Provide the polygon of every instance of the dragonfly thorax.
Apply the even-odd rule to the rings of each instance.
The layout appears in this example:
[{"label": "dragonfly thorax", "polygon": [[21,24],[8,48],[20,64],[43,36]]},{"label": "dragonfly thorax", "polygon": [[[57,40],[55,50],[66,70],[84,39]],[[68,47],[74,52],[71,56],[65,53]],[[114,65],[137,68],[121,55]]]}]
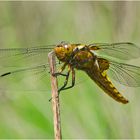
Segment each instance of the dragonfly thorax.
[{"label": "dragonfly thorax", "polygon": [[96,58],[95,58],[94,54],[92,54],[89,52],[85,50],[85,51],[82,50],[80,51],[76,54],[75,55],[73,59],[73,61],[72,66],[73,64],[75,68],[82,70],[88,69],[92,66],[94,65],[95,61]]},{"label": "dragonfly thorax", "polygon": [[57,57],[60,61],[65,62],[71,65],[71,66],[81,70],[86,68],[87,69],[93,65],[95,63],[96,55],[88,49],[86,45],[78,44],[71,44],[65,43],[61,43],[55,47],[54,50]]}]

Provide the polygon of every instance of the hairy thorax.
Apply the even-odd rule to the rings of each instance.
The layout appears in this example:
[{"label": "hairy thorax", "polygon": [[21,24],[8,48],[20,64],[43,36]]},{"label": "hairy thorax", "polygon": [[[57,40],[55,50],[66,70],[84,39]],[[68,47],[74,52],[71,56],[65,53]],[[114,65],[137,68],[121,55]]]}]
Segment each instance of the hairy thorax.
[{"label": "hairy thorax", "polygon": [[72,66],[77,69],[80,70],[85,70],[89,69],[94,65],[95,61],[95,56],[89,52],[84,50],[85,51],[80,51],[76,53],[72,61]]}]

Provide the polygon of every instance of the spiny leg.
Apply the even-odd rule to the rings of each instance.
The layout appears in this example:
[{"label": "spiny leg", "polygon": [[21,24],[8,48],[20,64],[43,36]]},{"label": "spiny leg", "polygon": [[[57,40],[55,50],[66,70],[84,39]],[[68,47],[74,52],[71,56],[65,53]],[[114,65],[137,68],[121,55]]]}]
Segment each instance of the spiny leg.
[{"label": "spiny leg", "polygon": [[58,92],[60,95],[60,91],[64,90],[68,83],[69,76],[71,71],[71,70],[70,66],[66,75],[66,78],[62,87],[60,88],[59,88]]},{"label": "spiny leg", "polygon": [[[63,86],[59,89],[58,90],[58,96],[56,97],[57,99],[60,93],[60,91],[61,91],[67,86],[68,80],[70,73],[70,71],[68,71],[67,74],[62,75],[63,76],[67,77],[66,78]],[[53,99],[51,98],[48,100],[51,101]],[[60,76],[61,74],[62,73],[59,74]]]},{"label": "spiny leg", "polygon": [[58,72],[51,74],[54,76],[59,76],[59,75],[63,76],[67,76],[67,74],[64,74],[62,73],[67,65],[67,63],[64,63],[62,67],[61,67],[59,71],[58,69]]},{"label": "spiny leg", "polygon": [[59,88],[58,92],[61,92],[59,91],[64,90],[68,83],[69,76],[72,69],[68,64],[68,70],[67,74],[64,74],[62,73],[65,68],[67,64],[66,62],[62,67],[59,72],[55,73],[55,76],[59,76],[59,75],[67,77],[65,79],[64,85],[60,88]]},{"label": "spiny leg", "polygon": [[[69,70],[68,70],[67,74],[64,74],[62,73],[67,65],[67,63],[64,63],[64,64],[59,71],[51,75],[55,76],[59,76],[59,75],[67,77],[66,78],[64,84],[58,91],[58,95],[61,90],[63,88],[67,85],[69,76],[71,70],[69,66]],[[51,101],[53,99],[51,98],[48,100]]]},{"label": "spiny leg", "polygon": [[[72,82],[70,86],[66,87],[66,86],[61,89],[61,87],[59,93],[60,95],[60,91],[72,88],[75,84],[75,71],[72,67],[71,72],[72,70]],[[68,82],[68,81],[67,80],[67,82]]]},{"label": "spiny leg", "polygon": [[[69,69],[66,75],[67,75],[63,86],[58,90],[58,96],[56,97],[58,97],[61,91],[64,90],[72,88],[75,84],[75,70],[73,68],[69,67]],[[68,87],[66,87],[68,83],[69,76],[71,71],[72,71],[72,84]],[[51,98],[49,101],[51,101],[53,99]]]}]

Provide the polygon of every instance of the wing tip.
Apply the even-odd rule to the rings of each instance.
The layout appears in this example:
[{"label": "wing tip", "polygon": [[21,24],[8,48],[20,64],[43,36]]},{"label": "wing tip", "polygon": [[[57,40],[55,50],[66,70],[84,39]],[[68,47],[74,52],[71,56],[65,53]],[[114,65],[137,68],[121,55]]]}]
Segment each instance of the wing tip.
[{"label": "wing tip", "polygon": [[10,72],[6,72],[8,73],[5,73],[1,75],[0,76],[1,77],[7,76],[8,75],[12,73]]}]

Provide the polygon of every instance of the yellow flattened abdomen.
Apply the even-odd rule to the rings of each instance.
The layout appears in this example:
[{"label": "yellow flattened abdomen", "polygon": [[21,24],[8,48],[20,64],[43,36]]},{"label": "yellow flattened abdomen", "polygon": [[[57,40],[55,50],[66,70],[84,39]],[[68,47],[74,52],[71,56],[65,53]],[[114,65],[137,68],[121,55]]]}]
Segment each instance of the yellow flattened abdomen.
[{"label": "yellow flattened abdomen", "polygon": [[128,100],[124,97],[122,95],[115,87],[112,83],[108,76],[107,77],[107,73],[106,76],[102,77],[107,80],[104,80],[105,84],[105,88],[108,88],[104,91],[107,91],[105,92],[109,94],[107,95],[109,95],[114,99],[117,101],[118,101],[125,104],[128,103]]},{"label": "yellow flattened abdomen", "polygon": [[122,103],[124,104],[128,103],[128,100],[124,97],[123,96],[115,87],[112,83],[108,76],[107,77],[106,71],[101,72],[103,73],[98,72],[95,74],[91,71],[87,71],[87,73],[90,77],[93,81],[94,80],[99,87],[104,90],[105,94],[106,93],[111,97],[117,101]]}]

